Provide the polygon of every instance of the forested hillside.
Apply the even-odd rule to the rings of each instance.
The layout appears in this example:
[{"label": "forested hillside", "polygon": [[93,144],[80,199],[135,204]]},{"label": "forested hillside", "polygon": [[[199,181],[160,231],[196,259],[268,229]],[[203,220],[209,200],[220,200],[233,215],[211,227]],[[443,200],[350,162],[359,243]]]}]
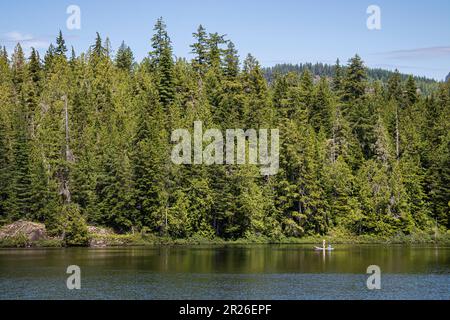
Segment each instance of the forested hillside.
[{"label": "forested hillside", "polygon": [[[335,65],[332,65],[320,63],[282,64],[278,64],[272,67],[264,68],[264,72],[270,84],[275,78],[277,74],[285,74],[292,72],[302,74],[305,70],[309,70],[315,77],[324,77],[333,78],[335,72],[335,68],[339,66],[340,63],[338,59]],[[372,82],[377,81],[386,82],[399,71],[391,71],[378,68],[366,68],[367,76],[367,81]],[[438,82],[432,79],[429,79],[425,77],[413,76],[416,85],[422,94],[429,95],[438,88]],[[406,81],[409,75],[404,74],[400,74],[401,81]],[[345,70],[346,66],[342,66],[342,69]]]},{"label": "forested hillside", "polygon": [[[61,33],[42,59],[35,49],[27,58],[19,44],[9,56],[5,49],[0,51],[0,218],[2,223],[23,219],[44,222],[51,233],[76,238],[76,234],[86,223],[112,227],[119,232],[139,231],[180,238],[196,235],[229,239],[260,236],[275,238],[322,234],[335,230],[356,234],[392,235],[413,233],[419,230],[430,231],[438,224],[444,232],[449,225],[450,175],[450,83],[440,83],[427,95],[418,93],[416,80],[393,72],[387,81],[369,82],[367,71],[359,55],[352,58],[345,67],[335,66],[325,73],[333,80],[323,77],[316,81],[308,70],[274,75],[269,84],[259,63],[251,54],[240,61],[237,50],[231,41],[216,33],[208,33],[201,25],[193,35],[193,60],[174,59],[171,42],[163,21],[159,19],[149,40],[149,56],[141,62],[134,61],[132,50],[124,43],[113,56],[109,40],[103,41],[98,33],[89,52],[78,54],[68,48]],[[197,119],[209,128],[278,128],[280,132],[280,170],[276,176],[261,176],[256,165],[176,165],[171,162],[171,131],[178,128],[191,128]]]}]

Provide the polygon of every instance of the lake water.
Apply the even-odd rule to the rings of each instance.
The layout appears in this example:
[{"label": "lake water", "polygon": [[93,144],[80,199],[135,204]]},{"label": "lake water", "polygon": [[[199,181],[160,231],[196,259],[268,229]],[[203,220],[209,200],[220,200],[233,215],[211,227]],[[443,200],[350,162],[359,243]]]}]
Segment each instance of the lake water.
[{"label": "lake water", "polygon": [[[34,249],[0,249],[0,299],[240,299],[445,299],[450,300],[450,246],[354,245],[337,245],[334,252],[314,252],[311,245],[251,245],[233,246],[189,246],[167,247]],[[81,290],[68,290],[66,286],[67,277],[66,270],[69,265],[78,265],[81,269]],[[368,290],[366,283],[369,276],[366,272],[368,265],[378,265],[381,270],[381,290]]]}]

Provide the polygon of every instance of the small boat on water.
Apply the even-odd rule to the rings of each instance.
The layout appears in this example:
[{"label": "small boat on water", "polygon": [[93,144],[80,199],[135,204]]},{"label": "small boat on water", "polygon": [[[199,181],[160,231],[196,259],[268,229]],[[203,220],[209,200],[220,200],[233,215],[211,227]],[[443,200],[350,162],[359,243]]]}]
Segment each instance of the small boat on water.
[{"label": "small boat on water", "polygon": [[322,248],[324,247],[319,247],[315,246],[314,249],[314,250],[319,251],[330,251],[334,250],[334,248],[330,246],[328,247]]},{"label": "small boat on water", "polygon": [[319,247],[315,246],[314,249],[316,251],[331,251],[335,249],[329,244],[327,247],[325,246],[326,242],[327,241],[323,240],[322,247]]}]

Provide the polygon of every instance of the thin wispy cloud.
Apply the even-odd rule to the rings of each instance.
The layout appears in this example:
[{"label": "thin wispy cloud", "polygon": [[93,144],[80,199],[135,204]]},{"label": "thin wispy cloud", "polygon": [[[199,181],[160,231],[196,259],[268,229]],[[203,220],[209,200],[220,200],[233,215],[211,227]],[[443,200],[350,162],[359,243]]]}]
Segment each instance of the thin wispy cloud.
[{"label": "thin wispy cloud", "polygon": [[394,59],[420,59],[439,58],[450,57],[450,46],[437,46],[435,47],[429,47],[408,49],[388,51],[379,53],[376,55],[382,55],[387,58]]},{"label": "thin wispy cloud", "polygon": [[12,46],[18,43],[20,43],[22,47],[26,50],[31,48],[40,49],[46,48],[50,45],[50,41],[46,38],[42,37],[36,37],[31,34],[25,34],[17,31],[13,31],[4,34],[2,38],[0,39],[0,43],[6,43]]}]

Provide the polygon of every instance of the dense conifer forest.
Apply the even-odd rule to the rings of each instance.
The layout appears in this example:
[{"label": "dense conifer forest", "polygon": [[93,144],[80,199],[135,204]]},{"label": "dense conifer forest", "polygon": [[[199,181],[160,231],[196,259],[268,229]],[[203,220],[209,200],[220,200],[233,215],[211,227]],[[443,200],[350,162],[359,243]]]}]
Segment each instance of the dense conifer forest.
[{"label": "dense conifer forest", "polygon": [[[280,64],[263,69],[267,80],[270,84],[274,80],[277,75],[284,74],[291,72],[302,74],[305,70],[309,70],[315,78],[324,77],[333,78],[336,66],[337,67],[345,70],[345,66],[341,67],[339,59],[337,59],[336,64],[332,65],[320,63]],[[366,68],[367,77],[368,83],[376,81],[386,82],[394,75],[399,71],[391,71],[379,68]],[[438,88],[438,81],[424,77],[417,76],[413,76],[416,85],[422,94],[428,95]],[[402,81],[406,81],[410,75],[404,74],[399,74]],[[446,82],[449,77],[447,75]]]},{"label": "dense conifer forest", "polygon": [[[240,58],[233,43],[223,35],[211,33],[201,26],[193,33],[192,60],[174,58],[171,41],[163,21],[159,18],[148,40],[149,54],[142,62],[135,61],[132,50],[124,43],[113,53],[109,40],[97,35],[91,48],[86,53],[77,53],[67,46],[61,33],[42,58],[34,48],[27,57],[19,43],[11,53],[0,49],[0,225],[21,219],[43,222],[51,234],[62,235],[75,243],[87,224],[111,227],[119,233],[137,231],[175,238],[201,237],[231,239],[262,236],[274,239],[322,234],[334,231],[356,235],[367,234],[389,236],[433,231],[437,227],[445,233],[449,226],[450,176],[450,83],[428,81],[394,72],[369,71],[357,54],[344,65],[322,66],[323,74],[313,74],[309,68],[268,73],[251,54]],[[175,165],[171,160],[171,132],[178,128],[191,128],[197,119],[209,128],[278,128],[280,132],[280,168],[277,175],[261,176],[256,165]]]}]

